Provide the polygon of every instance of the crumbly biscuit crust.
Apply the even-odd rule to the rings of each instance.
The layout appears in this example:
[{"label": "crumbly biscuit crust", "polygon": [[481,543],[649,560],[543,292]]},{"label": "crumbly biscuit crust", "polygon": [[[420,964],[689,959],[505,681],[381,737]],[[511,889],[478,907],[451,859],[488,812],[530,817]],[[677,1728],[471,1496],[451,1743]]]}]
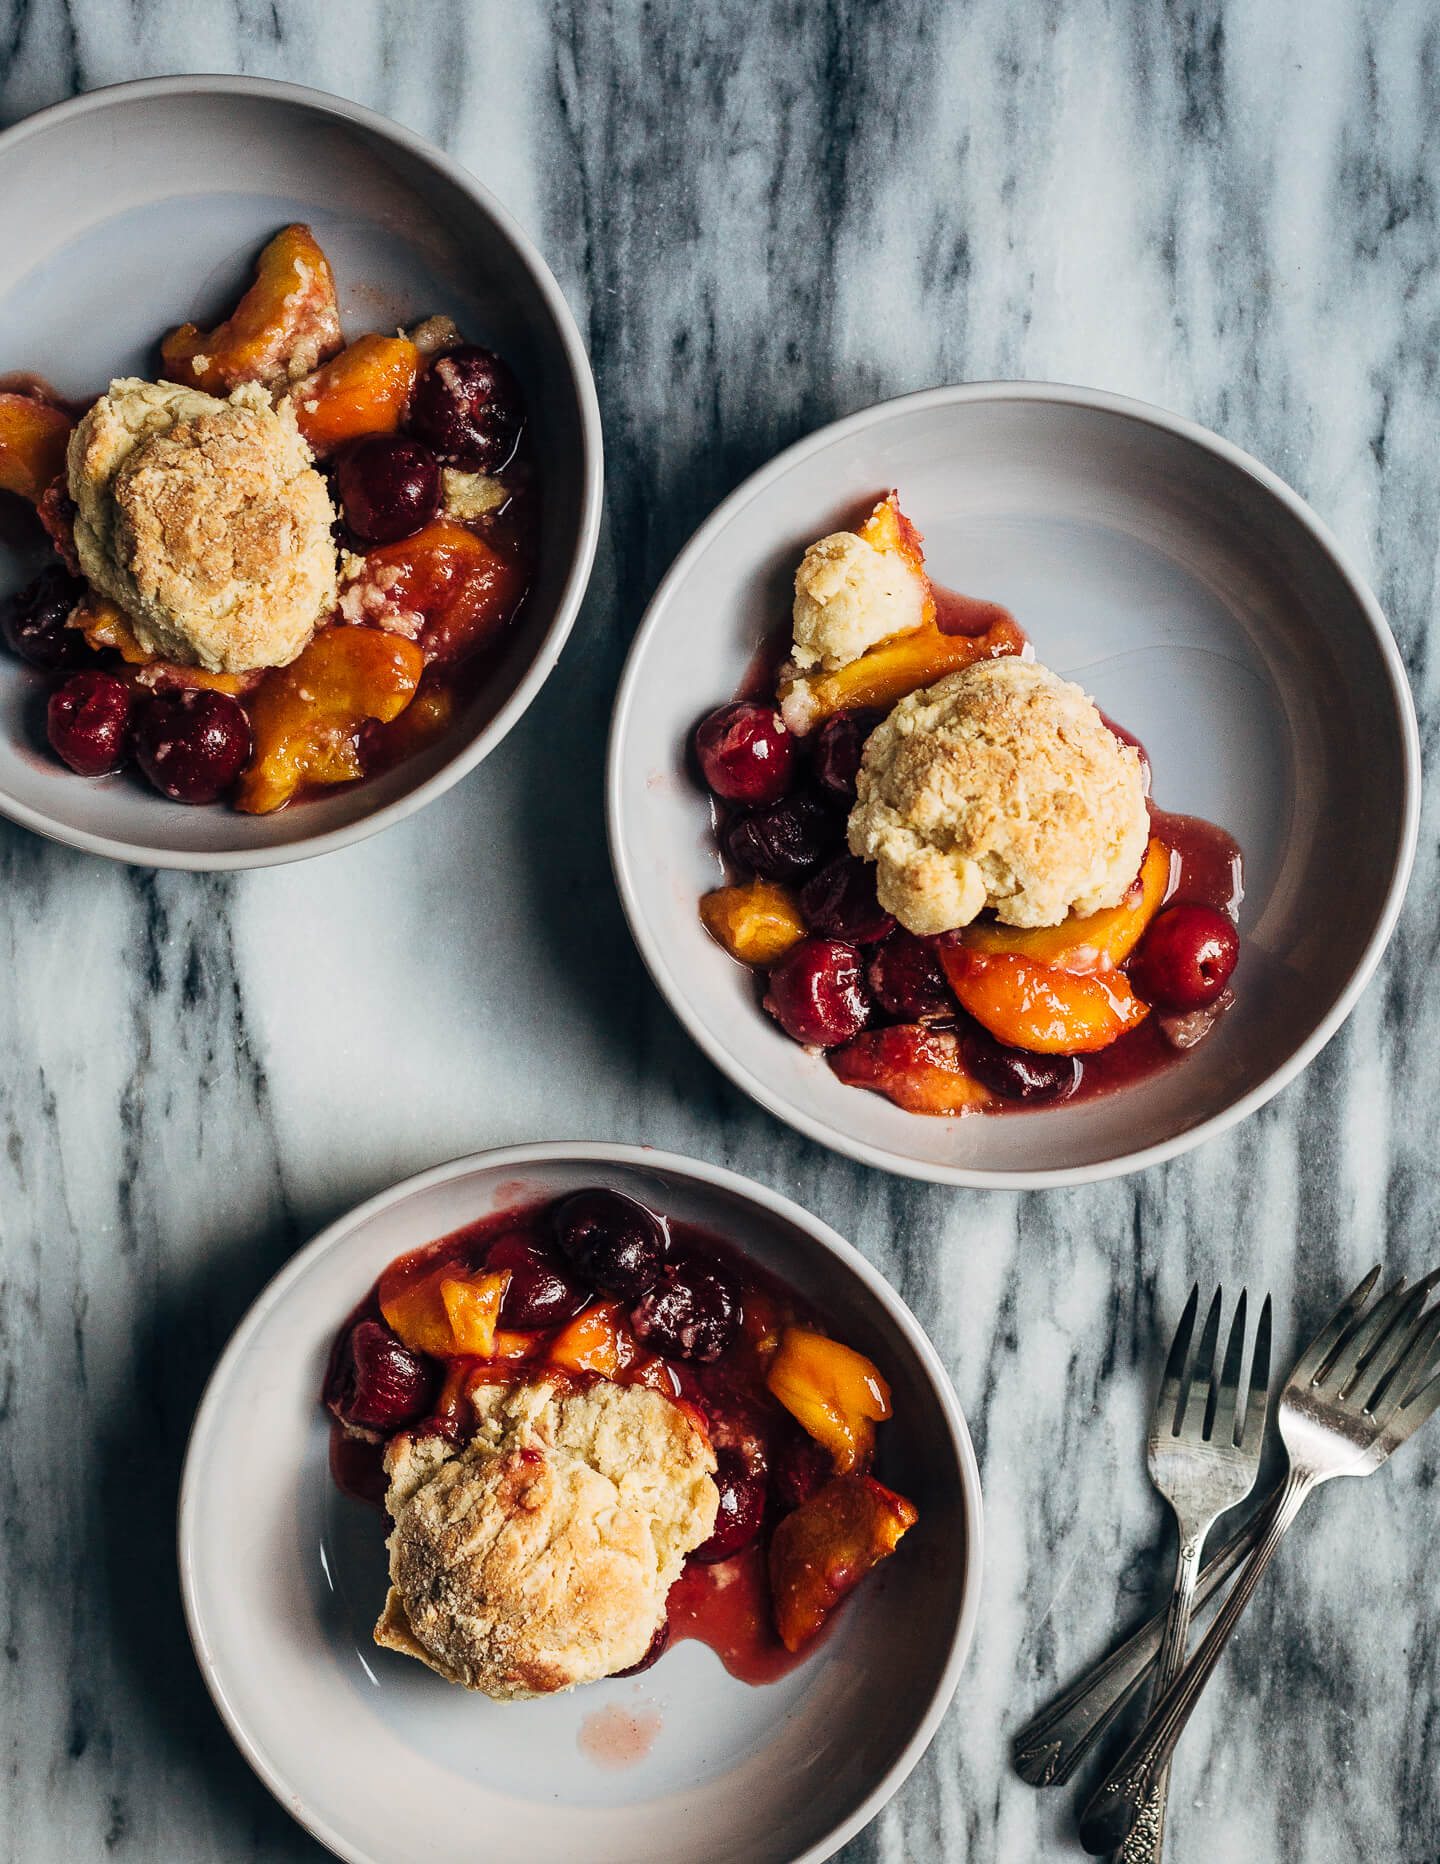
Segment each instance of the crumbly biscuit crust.
[{"label": "crumbly biscuit crust", "polygon": [[880,550],[853,532],[829,534],[809,546],[796,573],[793,612],[793,664],[803,672],[818,665],[826,671],[839,670],[881,642],[922,626],[928,590],[923,575],[899,553]]},{"label": "crumbly biscuit crust", "polygon": [[848,830],[851,851],[876,863],[879,899],[909,931],[924,935],[956,929],[989,905],[1001,921],[1018,926],[1041,926],[1117,904],[1138,872],[1149,834],[1140,756],[1113,735],[1084,691],[1035,663],[1006,657],[974,664],[901,701],[867,741]]},{"label": "crumbly biscuit crust", "polygon": [[398,1437],[388,1451],[391,1587],[375,1642],[417,1658],[449,1680],[504,1701],[554,1693],[629,1667],[642,1659],[664,1616],[666,1597],[688,1554],[712,1532],[718,1501],[714,1455],[703,1433],[683,1410],[657,1392],[600,1381],[587,1389],[565,1390],[539,1379],[513,1387],[481,1387],[477,1436],[459,1452],[439,1438]]},{"label": "crumbly biscuit crust", "polygon": [[166,660],[233,673],[289,663],[300,653],[336,599],[336,553],[332,535],[333,507],[288,405],[274,412],[262,387],[246,383],[224,401],[181,385],[121,379],[88,412],[70,439],[68,473],[80,565],[93,585],[124,609],[142,646]]}]

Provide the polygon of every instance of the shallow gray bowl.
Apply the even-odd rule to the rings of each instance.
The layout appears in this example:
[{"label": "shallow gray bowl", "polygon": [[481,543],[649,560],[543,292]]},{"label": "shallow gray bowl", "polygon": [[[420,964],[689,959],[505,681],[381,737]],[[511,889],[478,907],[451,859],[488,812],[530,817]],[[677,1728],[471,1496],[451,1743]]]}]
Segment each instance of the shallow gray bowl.
[{"label": "shallow gray bowl", "polygon": [[[90,851],[152,866],[226,870],[284,862],[339,848],[403,819],[455,783],[496,745],[531,703],[558,656],[581,603],[593,558],[602,498],[602,436],[593,380],[573,318],[539,252],[485,187],[424,139],[355,104],[296,86],[237,76],[148,79],[89,94],[40,113],[0,135],[0,372],[34,370],[76,398],[100,391],[113,376],[153,373],[160,336],[176,322],[222,315],[243,288],[260,245],[285,222],[309,221],[335,268],[347,336],[447,311],[471,338],[493,344],[515,367],[525,391],[544,502],[538,572],[505,653],[444,738],[388,774],[263,818],[169,803],[132,776],[87,782],[64,770],[43,745],[43,681],[6,655],[0,657],[0,812],[37,832]],[[0,594],[35,568],[0,546]]]},{"label": "shallow gray bowl", "polygon": [[[915,1177],[975,1186],[1033,1188],[1110,1176],[1168,1158],[1245,1117],[1291,1080],[1336,1030],[1373,971],[1397,917],[1415,848],[1419,799],[1418,730],[1399,654],[1374,598],[1317,516],[1273,473],[1217,436],[1164,411],[1101,392],[1039,384],[984,384],[938,389],[872,407],[804,439],[745,482],[700,528],[661,583],[636,637],[617,700],[609,757],[608,802],[613,866],[632,931],[655,980],[696,1041],[743,1089],[796,1128],[852,1157]],[[1208,1040],[1166,1072],[1105,1098],[1041,1112],[948,1119],[914,1115],[838,1080],[759,1011],[753,979],[704,934],[696,901],[721,879],[707,800],[686,773],[686,744],[698,719],[738,689],[762,639],[788,612],[793,571],[806,545],[892,486],[923,534],[936,581],[1012,607],[1042,662],[1077,681],[1149,748],[1160,807],[1211,818],[1238,838],[1247,865],[1236,1004]]]},{"label": "shallow gray bowl", "polygon": [[[584,1142],[509,1148],[446,1164],[392,1188],[329,1227],[266,1287],[225,1350],[202,1399],[188,1450],[179,1508],[179,1566],[188,1624],[207,1687],[245,1756],[288,1811],[353,1864],[574,1864],[811,1864],[829,1856],[881,1808],[925,1751],[951,1698],[977,1621],[983,1560],[979,1474],[965,1423],[938,1357],[910,1311],[854,1248],[793,1202],[720,1168],[643,1148]],[[844,1339],[873,1357],[892,1385],[895,1412],[881,1439],[881,1474],[916,1501],[921,1517],[892,1558],[848,1600],[832,1631],[795,1671],[764,1688],[737,1682],[706,1646],[678,1641],[651,1671],[539,1701],[499,1704],[448,1685],[412,1660],[375,1648],[370,1633],[387,1589],[382,1519],[336,1492],[327,1469],[328,1428],[317,1399],[330,1344],[341,1323],[393,1257],[493,1213],[601,1182],[721,1235],[812,1300]],[[629,1752],[594,1758],[595,1737],[618,1725],[641,1731]]]}]

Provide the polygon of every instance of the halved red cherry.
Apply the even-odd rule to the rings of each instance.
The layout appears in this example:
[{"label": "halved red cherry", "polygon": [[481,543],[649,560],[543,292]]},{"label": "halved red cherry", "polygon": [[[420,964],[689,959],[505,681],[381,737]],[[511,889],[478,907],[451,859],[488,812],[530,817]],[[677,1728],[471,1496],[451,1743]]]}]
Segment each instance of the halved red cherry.
[{"label": "halved red cherry", "polygon": [[1130,978],[1141,998],[1166,1011],[1189,1012],[1209,1007],[1222,995],[1239,957],[1239,936],[1231,920],[1216,908],[1184,902],[1162,910],[1151,923],[1128,966]]},{"label": "halved red cherry", "polygon": [[955,1015],[957,1006],[932,944],[898,927],[868,957],[867,978],[871,994],[884,1011],[904,1022],[921,1022]]},{"label": "halved red cherry", "polygon": [[662,1218],[634,1199],[612,1190],[598,1187],[573,1193],[556,1205],[552,1220],[554,1236],[566,1260],[589,1285],[628,1300],[637,1298],[659,1282],[669,1251],[669,1232]]},{"label": "halved red cherry", "polygon": [[193,804],[213,803],[235,782],[250,756],[252,739],[249,717],[236,698],[219,692],[191,688],[153,695],[140,712],[135,735],[137,760],[155,788],[172,800]]},{"label": "halved red cherry", "polygon": [[771,973],[764,1005],[793,1039],[808,1046],[832,1047],[850,1040],[864,1027],[871,1009],[863,981],[860,954],[853,945],[831,938],[809,938],[797,945]]},{"label": "halved red cherry", "polygon": [[499,1314],[499,1325],[507,1330],[532,1331],[561,1325],[578,1315],[590,1298],[590,1291],[566,1274],[561,1262],[539,1242],[520,1231],[501,1237],[487,1252],[484,1265],[487,1272],[508,1271],[509,1277]]},{"label": "halved red cherry", "polygon": [[407,426],[444,460],[473,472],[500,473],[515,452],[524,422],[523,403],[518,383],[506,363],[493,352],[476,345],[460,345],[435,357],[419,378],[414,391]]},{"label": "halved red cherry", "polygon": [[886,715],[879,709],[866,708],[836,713],[825,722],[814,736],[812,771],[816,781],[828,792],[848,802],[854,802],[856,794],[856,777],[861,763],[866,740]]},{"label": "halved red cherry", "polygon": [[737,817],[725,832],[726,853],[739,865],[774,881],[800,880],[819,866],[843,838],[834,814],[818,798],[803,791],[786,796],[771,805]]},{"label": "halved red cherry", "polygon": [[970,1022],[961,1037],[961,1051],[966,1068],[982,1085],[1001,1097],[1036,1105],[1068,1098],[1078,1087],[1082,1073],[1078,1055],[1035,1053],[1001,1044],[977,1023]]},{"label": "halved red cherry", "polygon": [[884,938],[896,926],[893,917],[878,903],[875,866],[847,853],[837,857],[806,881],[799,894],[801,913],[812,932],[854,944],[868,944]]},{"label": "halved red cherry", "polygon": [[740,1291],[733,1277],[719,1265],[696,1256],[670,1256],[659,1279],[641,1297],[631,1311],[631,1325],[636,1336],[654,1352],[683,1360],[705,1363],[715,1360],[732,1344],[740,1330],[743,1309]]},{"label": "halved red cherry", "polygon": [[765,1471],[756,1468],[736,1449],[719,1449],[716,1454],[717,1467],[714,1479],[719,1495],[715,1526],[710,1537],[693,1553],[693,1559],[707,1564],[722,1561],[741,1551],[755,1539],[762,1525],[766,1496]]},{"label": "halved red cherry", "polygon": [[356,1324],[337,1353],[324,1395],[325,1404],[342,1423],[388,1434],[421,1416],[433,1402],[439,1383],[438,1368],[407,1349],[388,1327],[371,1318]]},{"label": "halved red cherry", "polygon": [[755,808],[778,801],[789,787],[794,764],[794,740],[773,708],[740,700],[717,709],[704,719],[695,733],[695,751],[704,780],[713,793],[725,800]]},{"label": "halved red cherry", "polygon": [[376,434],[354,442],[341,452],[335,464],[335,482],[347,525],[357,539],[370,544],[389,544],[415,534],[434,518],[441,503],[441,469],[435,454],[421,443],[394,435]]},{"label": "halved red cherry", "polygon": [[48,673],[83,664],[90,655],[82,631],[67,626],[69,616],[87,589],[85,583],[57,564],[46,568],[31,584],[0,602],[0,630],[12,651],[28,663]]}]

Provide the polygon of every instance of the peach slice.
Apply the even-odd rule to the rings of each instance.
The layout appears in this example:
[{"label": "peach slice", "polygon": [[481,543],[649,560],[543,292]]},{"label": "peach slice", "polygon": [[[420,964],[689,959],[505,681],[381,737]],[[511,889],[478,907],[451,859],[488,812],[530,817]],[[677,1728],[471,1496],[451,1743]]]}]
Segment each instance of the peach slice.
[{"label": "peach slice", "polygon": [[509,1278],[508,1271],[471,1277],[458,1275],[452,1262],[397,1287],[383,1277],[380,1293],[381,1310],[386,1323],[408,1348],[439,1358],[466,1356],[488,1357],[493,1344],[499,1312]]},{"label": "peach slice", "polygon": [[548,1362],[568,1371],[596,1373],[611,1378],[636,1360],[640,1350],[626,1320],[623,1305],[617,1302],[600,1302],[587,1309],[564,1327],[551,1343],[546,1357]]},{"label": "peach slice", "polygon": [[891,709],[903,697],[977,661],[1022,652],[1026,639],[1012,617],[1003,613],[983,634],[944,634],[932,619],[918,629],[881,644],[848,665],[833,672],[782,679],[777,696],[784,723],[799,737],[807,734],[834,713],[857,708]]},{"label": "peach slice", "polygon": [[335,286],[330,266],[308,227],[297,223],[284,228],[263,248],[253,281],[230,318],[208,333],[189,322],[170,332],[161,343],[162,374],[167,378],[224,397],[238,384],[254,381],[273,389],[316,370],[319,364],[341,348],[342,340]]},{"label": "peach slice", "polygon": [[990,921],[972,923],[957,935],[966,949],[988,956],[1017,955],[1074,974],[1107,971],[1121,965],[1131,953],[1164,900],[1170,877],[1170,851],[1158,838],[1151,837],[1138,877],[1117,906],[1083,916],[1071,915],[1054,927],[1017,928]]},{"label": "peach slice", "polygon": [[966,1070],[957,1038],[952,1032],[932,1030],[917,1023],[867,1031],[827,1057],[832,1070],[844,1083],[882,1093],[905,1111],[931,1115],[960,1115],[989,1105],[992,1094]]},{"label": "peach slice", "polygon": [[320,459],[348,441],[371,433],[394,433],[403,417],[420,368],[420,351],[408,338],[371,334],[358,338],[312,374],[295,384],[289,395],[301,434]]},{"label": "peach slice", "polygon": [[847,1473],[868,1463],[874,1448],[874,1425],[892,1415],[889,1386],[869,1358],[834,1340],[805,1328],[787,1326],[767,1375],[767,1388],[815,1440],[832,1454],[837,1472]]},{"label": "peach slice", "polygon": [[439,1290],[454,1341],[453,1351],[468,1356],[487,1358],[493,1354],[500,1310],[510,1279],[510,1271],[483,1274],[472,1279],[443,1278]]},{"label": "peach slice", "polygon": [[960,945],[941,944],[938,949],[947,976],[958,1002],[1002,1044],[1039,1053],[1086,1054],[1106,1047],[1149,1015],[1149,1008],[1134,995],[1123,972],[1077,975],[1017,954],[983,955]]},{"label": "peach slice", "polygon": [[364,611],[366,589],[377,593],[383,607],[400,616],[418,617],[418,629],[423,629],[426,661],[449,660],[472,651],[503,624],[524,590],[524,572],[515,561],[500,556],[466,526],[441,517],[411,537],[367,552],[362,582],[341,592],[342,611],[350,615],[354,588],[361,591],[359,610]]},{"label": "peach slice", "polygon": [[723,887],[704,895],[700,903],[700,916],[707,931],[733,958],[750,965],[767,966],[775,963],[808,935],[793,894],[777,883],[757,878],[747,883]]},{"label": "peach slice", "polygon": [[416,643],[374,628],[333,625],[321,631],[291,666],[272,672],[254,694],[250,707],[256,754],[242,778],[235,806],[248,813],[268,813],[286,804],[303,783],[330,784],[352,780],[363,774],[355,736],[364,719],[387,721],[399,715],[412,698],[423,671],[424,657]]},{"label": "peach slice", "polygon": [[913,1504],[868,1476],[840,1473],[776,1526],[771,1542],[768,1563],[777,1630],[788,1651],[797,1651],[819,1630],[826,1617],[869,1571],[890,1555],[919,1517]]},{"label": "peach slice", "polygon": [[13,493],[38,506],[47,489],[65,469],[67,443],[74,424],[68,414],[50,403],[24,393],[0,392],[0,491]]}]

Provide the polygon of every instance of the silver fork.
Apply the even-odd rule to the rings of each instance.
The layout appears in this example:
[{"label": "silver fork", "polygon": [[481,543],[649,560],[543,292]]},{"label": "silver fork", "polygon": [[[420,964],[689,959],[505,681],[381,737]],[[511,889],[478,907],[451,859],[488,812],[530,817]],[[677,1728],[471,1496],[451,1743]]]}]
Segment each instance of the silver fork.
[{"label": "silver fork", "polygon": [[[1158,1700],[1184,1662],[1203,1544],[1214,1521],[1249,1495],[1258,1474],[1268,1395],[1272,1305],[1266,1296],[1256,1334],[1243,1419],[1237,1415],[1246,1332],[1247,1293],[1242,1289],[1232,1321],[1222,1369],[1216,1370],[1222,1295],[1217,1286],[1193,1360],[1190,1351],[1199,1298],[1198,1281],[1192,1288],[1166,1364],[1148,1438],[1148,1466],[1152,1482],[1173,1508],[1180,1537],[1173,1589],[1152,1687],[1152,1702]],[[1119,1854],[1125,1864],[1161,1858],[1169,1768],[1159,1770]]]},{"label": "silver fork", "polygon": [[1440,1404],[1440,1373],[1429,1363],[1440,1333],[1440,1306],[1424,1311],[1426,1298],[1440,1276],[1437,1270],[1408,1290],[1404,1278],[1366,1313],[1361,1311],[1381,1271],[1372,1272],[1301,1357],[1281,1395],[1277,1414],[1290,1465],[1258,1544],[1195,1653],[1157,1703],[1148,1720],[1081,1814],[1080,1839],[1087,1852],[1104,1853],[1121,1844],[1144,1806],[1261,1575],[1306,1498],[1320,1484],[1335,1477],[1372,1474]]}]

